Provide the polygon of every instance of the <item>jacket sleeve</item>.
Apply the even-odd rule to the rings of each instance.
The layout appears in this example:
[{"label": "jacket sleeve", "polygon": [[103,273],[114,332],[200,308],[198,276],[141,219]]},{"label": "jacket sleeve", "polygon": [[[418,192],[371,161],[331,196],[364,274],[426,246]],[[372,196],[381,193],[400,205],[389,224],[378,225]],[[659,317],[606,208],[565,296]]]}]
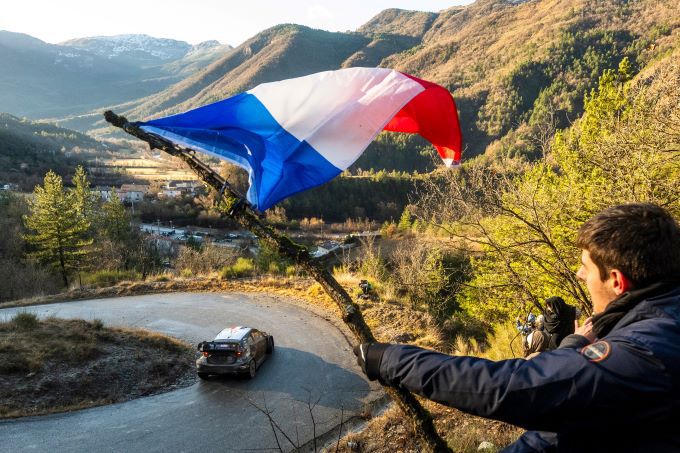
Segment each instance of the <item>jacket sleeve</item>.
[{"label": "jacket sleeve", "polygon": [[578,334],[570,334],[563,339],[560,343],[558,347],[561,348],[582,348],[586,346],[592,342],[586,337]]},{"label": "jacket sleeve", "polygon": [[610,350],[606,358],[598,362],[592,361],[579,350],[567,348],[541,353],[532,360],[514,359],[497,362],[473,357],[456,357],[405,345],[392,345],[386,348],[380,363],[380,380],[390,385],[399,386],[432,400],[474,414],[507,422],[532,430],[557,431],[568,429],[579,429],[590,423],[614,426],[623,419],[627,422],[654,416],[650,411],[657,411],[662,407],[672,411],[672,400],[667,398],[672,386],[661,364],[649,353],[638,345],[624,342],[610,342]]}]

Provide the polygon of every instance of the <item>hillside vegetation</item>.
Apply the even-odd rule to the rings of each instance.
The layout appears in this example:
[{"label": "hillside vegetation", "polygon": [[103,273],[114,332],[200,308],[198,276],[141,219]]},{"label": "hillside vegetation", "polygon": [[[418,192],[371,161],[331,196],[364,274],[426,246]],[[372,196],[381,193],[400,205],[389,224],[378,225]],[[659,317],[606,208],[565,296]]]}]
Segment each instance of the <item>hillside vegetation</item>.
[{"label": "hillside vegetation", "polygon": [[6,113],[0,113],[0,182],[17,184],[22,191],[30,191],[38,182],[42,181],[43,176],[50,170],[64,176],[73,174],[77,164],[83,162],[90,154],[104,152],[108,150],[107,146],[87,135],[47,123],[30,121],[26,119],[21,119]]}]

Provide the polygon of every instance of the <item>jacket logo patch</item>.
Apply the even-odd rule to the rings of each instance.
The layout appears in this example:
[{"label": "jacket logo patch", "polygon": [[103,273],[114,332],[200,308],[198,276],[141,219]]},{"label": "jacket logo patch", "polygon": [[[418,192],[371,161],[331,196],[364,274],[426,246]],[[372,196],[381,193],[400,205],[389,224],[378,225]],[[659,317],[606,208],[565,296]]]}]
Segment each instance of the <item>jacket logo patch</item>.
[{"label": "jacket logo patch", "polygon": [[609,356],[611,349],[610,345],[608,342],[601,340],[587,346],[582,349],[581,353],[592,362],[599,362],[605,359]]}]

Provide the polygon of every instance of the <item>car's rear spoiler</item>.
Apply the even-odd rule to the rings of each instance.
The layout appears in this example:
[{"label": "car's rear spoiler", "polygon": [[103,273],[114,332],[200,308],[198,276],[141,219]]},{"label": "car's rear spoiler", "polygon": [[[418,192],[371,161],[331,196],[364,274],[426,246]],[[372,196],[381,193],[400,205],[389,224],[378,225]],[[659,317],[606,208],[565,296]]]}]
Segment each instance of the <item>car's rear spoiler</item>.
[{"label": "car's rear spoiler", "polygon": [[201,352],[222,351],[234,351],[236,352],[240,350],[240,343],[230,342],[228,343],[224,342],[204,341],[197,345],[197,350]]}]

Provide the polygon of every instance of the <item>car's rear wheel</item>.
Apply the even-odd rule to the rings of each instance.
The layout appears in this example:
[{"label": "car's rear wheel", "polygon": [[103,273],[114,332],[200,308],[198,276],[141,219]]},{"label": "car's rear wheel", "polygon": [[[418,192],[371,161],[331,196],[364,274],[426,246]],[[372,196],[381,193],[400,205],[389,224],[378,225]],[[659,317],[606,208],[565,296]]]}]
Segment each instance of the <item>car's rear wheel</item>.
[{"label": "car's rear wheel", "polygon": [[251,360],[249,366],[249,368],[247,376],[249,379],[253,379],[256,376],[257,368],[255,360]]},{"label": "car's rear wheel", "polygon": [[274,337],[272,336],[271,335],[268,339],[267,344],[267,348],[266,352],[271,355],[274,351]]},{"label": "car's rear wheel", "polygon": [[200,379],[208,379],[209,375],[208,373],[198,372],[197,374]]}]

